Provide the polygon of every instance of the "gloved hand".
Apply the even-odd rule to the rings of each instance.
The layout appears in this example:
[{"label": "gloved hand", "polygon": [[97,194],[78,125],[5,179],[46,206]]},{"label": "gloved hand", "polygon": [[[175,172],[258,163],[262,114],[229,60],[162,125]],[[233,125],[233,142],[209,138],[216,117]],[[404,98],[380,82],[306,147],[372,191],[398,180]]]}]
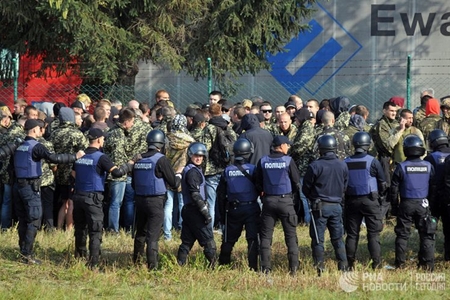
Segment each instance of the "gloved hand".
[{"label": "gloved hand", "polygon": [[393,205],[391,206],[391,210],[390,212],[392,216],[397,216],[398,212],[398,205]]},{"label": "gloved hand", "polygon": [[204,216],[205,220],[205,224],[208,224],[212,222],[212,218],[210,214],[209,213],[207,205],[205,204],[200,210],[201,214]]}]

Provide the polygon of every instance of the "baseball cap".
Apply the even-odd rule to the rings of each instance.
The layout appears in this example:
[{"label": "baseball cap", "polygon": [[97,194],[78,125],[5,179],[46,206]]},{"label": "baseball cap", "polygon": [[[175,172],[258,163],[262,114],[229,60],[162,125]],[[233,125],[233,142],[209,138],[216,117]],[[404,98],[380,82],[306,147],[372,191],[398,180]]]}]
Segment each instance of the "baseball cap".
[{"label": "baseball cap", "polygon": [[304,107],[295,112],[295,116],[300,123],[306,120],[314,118],[314,113],[308,110],[308,108]]},{"label": "baseball cap", "polygon": [[193,121],[197,123],[200,123],[206,121],[206,120],[205,116],[201,113],[197,113],[193,118]]},{"label": "baseball cap", "polygon": [[94,140],[99,138],[105,136],[105,132],[98,128],[91,128],[88,133],[88,139],[90,140]]},{"label": "baseball cap", "polygon": [[187,107],[185,113],[183,114],[187,117],[193,117],[197,114],[197,110],[195,108],[191,107]]},{"label": "baseball cap", "polygon": [[244,99],[242,102],[242,106],[245,108],[251,109],[253,105],[253,102],[252,101],[248,99]]},{"label": "baseball cap", "polygon": [[85,108],[82,102],[78,100],[77,100],[71,104],[71,108],[79,108],[83,109],[83,112],[85,112]]},{"label": "baseball cap", "polygon": [[292,143],[286,136],[280,135],[276,135],[278,136],[275,136],[272,142],[272,146],[279,146],[283,144],[286,144],[291,145]]},{"label": "baseball cap", "polygon": [[284,105],[286,109],[290,107],[296,108],[296,106],[295,102],[291,101],[287,101]]},{"label": "baseball cap", "polygon": [[25,121],[24,127],[25,131],[28,131],[34,128],[39,126],[41,128],[45,127],[45,122],[39,119],[29,119]]}]

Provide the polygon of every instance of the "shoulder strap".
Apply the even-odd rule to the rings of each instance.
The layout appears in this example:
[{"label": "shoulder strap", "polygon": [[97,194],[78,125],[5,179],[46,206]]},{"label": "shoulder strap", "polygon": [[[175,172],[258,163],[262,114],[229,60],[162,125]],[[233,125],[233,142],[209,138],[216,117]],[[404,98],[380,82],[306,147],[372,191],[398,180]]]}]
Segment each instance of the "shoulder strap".
[{"label": "shoulder strap", "polygon": [[243,165],[237,164],[236,165],[236,166],[244,175],[249,181],[253,183],[252,177],[250,175],[242,166]]}]

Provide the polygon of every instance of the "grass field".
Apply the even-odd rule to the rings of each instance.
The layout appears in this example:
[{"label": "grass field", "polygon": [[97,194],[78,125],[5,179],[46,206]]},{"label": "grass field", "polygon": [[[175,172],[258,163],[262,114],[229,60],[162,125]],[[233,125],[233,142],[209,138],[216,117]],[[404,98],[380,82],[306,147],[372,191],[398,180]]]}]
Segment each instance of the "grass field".
[{"label": "grass field", "polygon": [[[171,242],[160,242],[160,270],[149,272],[145,265],[133,266],[131,258],[133,243],[131,236],[123,232],[117,236],[107,235],[103,237],[101,270],[94,272],[85,267],[84,262],[76,260],[73,255],[74,239],[73,234],[66,232],[38,233],[35,248],[36,256],[44,261],[42,265],[25,265],[19,262],[16,228],[0,234],[0,299],[152,299],[346,299],[450,299],[450,263],[442,261],[443,239],[441,229],[437,237],[436,250],[436,271],[432,274],[416,270],[416,252],[418,248],[418,234],[414,232],[409,243],[409,268],[400,271],[383,269],[378,271],[371,271],[364,229],[358,251],[359,263],[355,272],[343,274],[337,271],[331,244],[327,240],[326,247],[326,272],[318,278],[312,265],[309,234],[307,227],[298,227],[301,269],[295,277],[288,276],[287,256],[281,226],[276,227],[272,250],[273,272],[268,276],[248,270],[246,266],[246,244],[243,236],[236,246],[233,253],[233,266],[220,266],[213,270],[207,269],[201,248],[196,244],[191,252],[187,266],[181,268],[177,265],[175,257],[180,241],[177,232]],[[393,264],[395,235],[391,224],[382,233],[382,245],[384,265]],[[215,235],[219,250],[222,236]]]}]

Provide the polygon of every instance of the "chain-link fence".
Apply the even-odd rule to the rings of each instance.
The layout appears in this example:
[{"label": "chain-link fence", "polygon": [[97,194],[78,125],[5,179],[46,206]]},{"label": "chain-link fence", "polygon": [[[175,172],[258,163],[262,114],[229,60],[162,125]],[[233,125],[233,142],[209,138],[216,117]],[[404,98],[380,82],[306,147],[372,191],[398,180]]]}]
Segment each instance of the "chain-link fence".
[{"label": "chain-link fence", "polygon": [[[312,98],[319,100],[326,99],[342,95],[349,97],[352,104],[363,104],[369,108],[373,120],[380,115],[382,104],[393,96],[398,95],[406,98],[407,86],[406,82],[407,66],[407,58],[401,59],[377,61],[373,60],[353,60],[349,64],[338,69],[325,68],[310,76],[311,80],[306,82],[295,79],[309,77],[304,74],[295,76],[275,77],[276,70],[275,66],[272,72],[264,71],[255,76],[247,75],[238,78],[234,83],[237,89],[235,94],[224,96],[235,103],[254,96],[259,96],[275,105],[281,105],[285,103],[290,95],[294,93],[300,96],[304,100]],[[18,81],[18,97],[26,98],[28,102],[61,101],[70,104],[78,93],[85,93],[94,99],[108,98],[112,100],[117,99],[125,103],[132,99],[153,104],[156,91],[164,88],[170,93],[171,99],[180,111],[184,110],[187,105],[194,102],[204,103],[208,101],[208,84],[207,80],[196,81],[190,76],[184,73],[176,74],[156,66],[141,63],[139,72],[134,86],[108,85],[61,85],[50,80],[36,79]],[[419,93],[422,88],[433,88],[437,98],[450,94],[448,86],[450,79],[450,59],[413,59],[411,66],[411,109],[419,105]],[[13,85],[11,79],[0,78],[0,101],[12,105],[13,97]],[[213,90],[222,88],[213,84]],[[23,73],[21,78],[26,78]]]}]

